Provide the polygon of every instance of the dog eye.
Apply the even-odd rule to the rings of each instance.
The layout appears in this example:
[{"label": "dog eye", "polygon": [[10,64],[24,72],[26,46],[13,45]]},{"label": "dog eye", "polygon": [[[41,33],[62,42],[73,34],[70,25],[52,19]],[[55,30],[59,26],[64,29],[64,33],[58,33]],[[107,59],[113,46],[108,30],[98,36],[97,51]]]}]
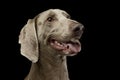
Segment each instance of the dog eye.
[{"label": "dog eye", "polygon": [[50,22],[54,20],[53,19],[52,17],[48,17],[47,20],[48,21]]}]

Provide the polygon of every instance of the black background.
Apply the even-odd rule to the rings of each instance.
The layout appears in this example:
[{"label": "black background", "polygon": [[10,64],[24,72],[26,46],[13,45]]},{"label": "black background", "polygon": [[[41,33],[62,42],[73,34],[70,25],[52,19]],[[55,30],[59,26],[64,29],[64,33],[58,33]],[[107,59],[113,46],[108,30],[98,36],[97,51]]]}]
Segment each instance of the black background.
[{"label": "black background", "polygon": [[[28,74],[30,67],[31,62],[20,54],[20,46],[18,43],[18,39],[19,33],[21,29],[26,23],[28,19],[32,18],[41,12],[51,8],[57,8],[62,9],[69,13],[71,16],[71,18],[76,20],[82,23],[85,27],[84,33],[81,39],[82,47],[82,51],[77,55],[73,57],[68,57],[68,68],[69,72],[70,80],[80,80],[93,79],[97,80],[98,79],[102,79],[115,78],[116,75],[114,71],[118,71],[116,69],[116,64],[117,58],[114,57],[115,53],[118,53],[113,49],[116,48],[115,43],[115,35],[112,33],[116,33],[114,21],[115,21],[114,17],[116,17],[116,8],[118,6],[113,3],[115,2],[105,1],[95,1],[87,0],[89,1],[81,0],[66,0],[62,1],[42,0],[26,0],[20,1],[22,0],[17,0],[12,2],[10,1],[4,1],[3,4],[2,8],[1,23],[3,25],[1,31],[1,39],[2,48],[1,54],[3,54],[1,59],[1,64],[3,72],[2,73],[7,77],[3,77],[4,79],[5,80],[5,78],[9,78],[11,80],[23,80],[26,75]],[[10,77],[7,76],[11,75],[10,76]]]}]

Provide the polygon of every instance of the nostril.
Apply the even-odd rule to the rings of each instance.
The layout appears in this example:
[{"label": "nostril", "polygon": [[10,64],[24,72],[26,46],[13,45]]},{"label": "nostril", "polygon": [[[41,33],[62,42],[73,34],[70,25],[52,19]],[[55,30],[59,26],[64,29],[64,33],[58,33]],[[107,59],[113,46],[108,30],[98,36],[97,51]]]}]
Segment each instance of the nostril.
[{"label": "nostril", "polygon": [[80,26],[78,26],[74,28],[73,31],[75,32],[80,31]]}]

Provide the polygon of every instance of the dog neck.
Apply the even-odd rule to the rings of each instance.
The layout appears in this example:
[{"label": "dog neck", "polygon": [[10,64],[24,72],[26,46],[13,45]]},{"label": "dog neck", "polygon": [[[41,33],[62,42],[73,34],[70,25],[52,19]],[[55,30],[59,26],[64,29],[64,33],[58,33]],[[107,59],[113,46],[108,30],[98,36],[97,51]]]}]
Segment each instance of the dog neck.
[{"label": "dog neck", "polygon": [[[67,65],[66,56],[61,55],[57,55],[59,54],[52,51],[50,52],[47,51],[43,53],[41,52],[39,60],[37,63],[32,63],[31,69],[26,79],[24,80],[69,80],[68,76]],[[54,53],[51,53],[52,52]]]}]

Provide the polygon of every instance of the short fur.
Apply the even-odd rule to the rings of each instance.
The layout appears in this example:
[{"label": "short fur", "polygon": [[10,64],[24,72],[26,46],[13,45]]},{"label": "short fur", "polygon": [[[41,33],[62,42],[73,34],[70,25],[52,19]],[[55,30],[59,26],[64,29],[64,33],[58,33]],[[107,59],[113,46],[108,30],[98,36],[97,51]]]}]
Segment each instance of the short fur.
[{"label": "short fur", "polygon": [[[70,19],[70,17],[68,13],[63,10],[57,9],[49,9],[39,14],[34,18],[33,19],[29,19],[27,23],[22,29],[19,36],[19,42],[21,45],[21,54],[27,58],[31,61],[32,61],[32,65],[29,73],[25,80],[69,80],[68,71],[67,69],[66,56],[72,55],[74,54],[65,53],[61,51],[57,50],[50,46],[50,41],[48,41],[52,38],[58,40],[62,42],[65,42],[70,40],[75,41],[75,39],[80,39],[82,33],[83,25],[80,23],[74,20]],[[76,36],[73,34],[77,34],[76,33],[81,35]],[[78,29],[80,30],[77,30]]]}]

